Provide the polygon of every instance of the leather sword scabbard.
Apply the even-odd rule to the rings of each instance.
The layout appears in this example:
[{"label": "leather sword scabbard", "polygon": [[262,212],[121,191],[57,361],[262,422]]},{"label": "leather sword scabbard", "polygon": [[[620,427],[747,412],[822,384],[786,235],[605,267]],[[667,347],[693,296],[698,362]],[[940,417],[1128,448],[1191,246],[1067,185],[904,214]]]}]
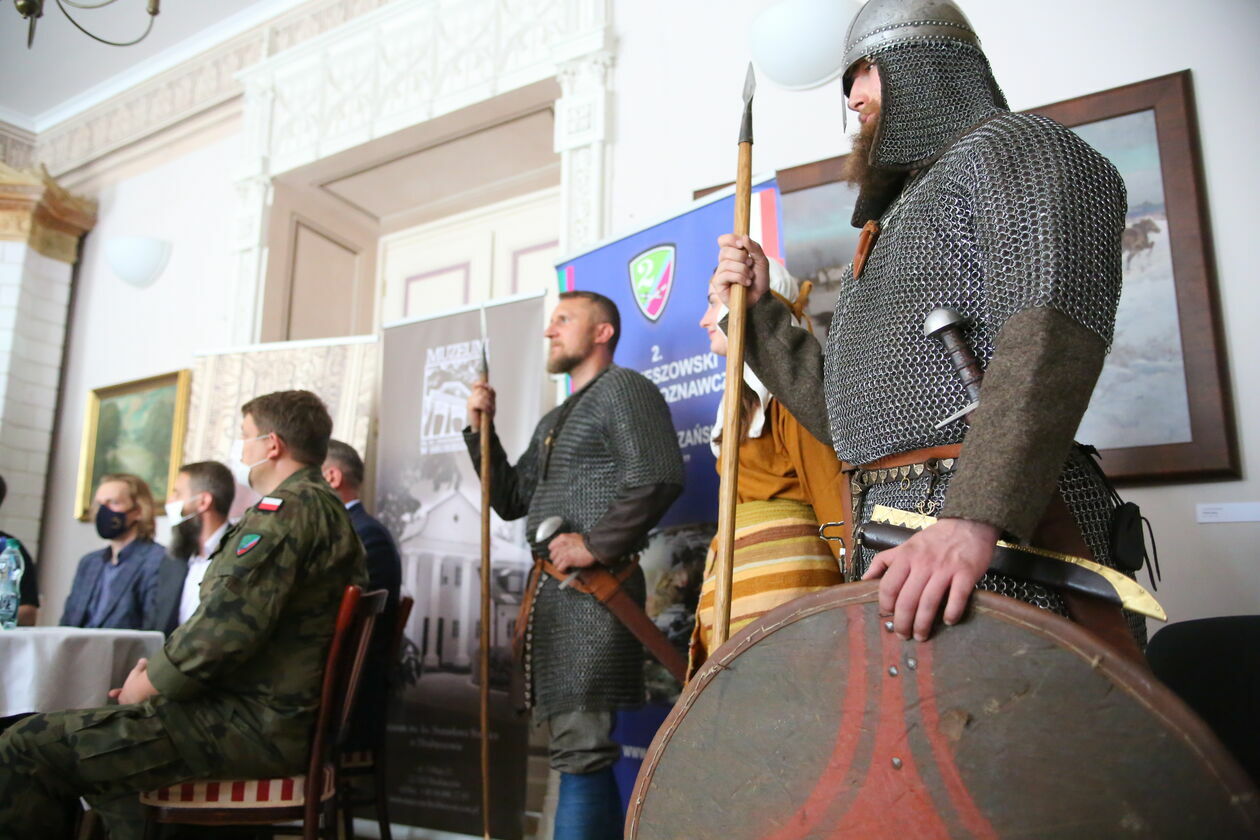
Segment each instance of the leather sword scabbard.
[{"label": "leather sword scabbard", "polygon": [[[1128,659],[1143,668],[1148,668],[1145,658],[1134,639],[1121,609],[1108,601],[1070,590],[1060,589],[1071,618],[1109,644]],[[1055,492],[1031,540],[1032,544],[1056,551],[1093,560],[1094,556],[1071,512],[1060,494]]]},{"label": "leather sword scabbard", "polygon": [[[687,660],[651,620],[644,611],[621,587],[622,581],[630,575],[638,562],[633,561],[628,563],[617,575],[599,566],[593,566],[578,570],[578,576],[571,584],[575,590],[592,595],[611,612],[680,683],[686,683]],[[549,561],[543,560],[539,565],[548,575],[564,581],[569,575],[560,571]]]}]

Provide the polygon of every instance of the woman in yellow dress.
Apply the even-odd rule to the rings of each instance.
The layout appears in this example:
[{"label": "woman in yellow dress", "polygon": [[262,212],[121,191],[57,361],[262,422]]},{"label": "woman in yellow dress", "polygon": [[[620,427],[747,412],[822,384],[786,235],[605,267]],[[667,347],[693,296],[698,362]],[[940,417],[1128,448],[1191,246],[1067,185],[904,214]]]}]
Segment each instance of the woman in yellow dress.
[{"label": "woman in yellow dress", "polygon": [[[849,519],[842,500],[841,482],[846,480],[834,451],[808,432],[745,366],[742,417],[744,428],[739,445],[735,542],[730,635],[770,609],[814,591],[842,582],[838,543],[822,541],[818,536],[818,523]],[[709,654],[713,628],[715,539],[709,549],[690,649],[690,674],[694,674]],[[799,321],[812,330],[804,311],[810,284],[799,290],[797,282],[776,260],[771,260],[771,291],[793,309]],[[718,325],[727,311],[710,288],[709,305],[699,325],[708,331],[712,352],[725,357],[728,340]],[[720,452],[723,407],[720,403],[710,443],[715,455]]]}]

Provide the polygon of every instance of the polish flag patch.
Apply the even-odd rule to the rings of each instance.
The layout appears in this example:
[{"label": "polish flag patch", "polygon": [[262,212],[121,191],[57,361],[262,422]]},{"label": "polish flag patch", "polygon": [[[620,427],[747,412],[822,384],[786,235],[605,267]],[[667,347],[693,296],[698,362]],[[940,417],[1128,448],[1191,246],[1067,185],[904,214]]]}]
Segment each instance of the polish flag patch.
[{"label": "polish flag patch", "polygon": [[283,504],[283,499],[275,497],[264,497],[257,505],[257,510],[271,512],[278,511]]}]

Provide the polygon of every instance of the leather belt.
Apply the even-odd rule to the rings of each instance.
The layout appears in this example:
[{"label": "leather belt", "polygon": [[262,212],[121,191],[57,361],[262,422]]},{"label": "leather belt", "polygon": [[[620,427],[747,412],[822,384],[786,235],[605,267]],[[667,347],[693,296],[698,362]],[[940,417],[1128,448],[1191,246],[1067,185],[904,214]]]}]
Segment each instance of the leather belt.
[{"label": "leather belt", "polygon": [[948,444],[891,454],[868,464],[862,465],[856,469],[867,471],[920,464],[932,459],[956,459],[961,455],[962,444]]},{"label": "leather belt", "polygon": [[[1071,619],[1111,645],[1123,656],[1145,668],[1145,660],[1133,638],[1121,609],[1100,599],[1054,586],[1063,599]],[[1032,537],[1030,544],[1062,553],[1090,559],[1094,557],[1073,515],[1060,493],[1056,491]],[[869,471],[921,464],[931,460],[957,459],[961,454],[962,444],[952,444],[914,450],[890,455],[846,472]]]},{"label": "leather belt", "polygon": [[[576,574],[570,584],[573,589],[594,597],[617,618],[680,683],[685,683],[687,661],[642,609],[624,590],[621,585],[633,572],[639,559],[635,555],[615,574],[598,565],[575,570]],[[563,573],[545,557],[535,557],[535,563],[528,582],[517,621],[514,648],[518,656],[522,655],[525,627],[528,621],[540,575],[544,573],[562,582],[575,573]]]}]

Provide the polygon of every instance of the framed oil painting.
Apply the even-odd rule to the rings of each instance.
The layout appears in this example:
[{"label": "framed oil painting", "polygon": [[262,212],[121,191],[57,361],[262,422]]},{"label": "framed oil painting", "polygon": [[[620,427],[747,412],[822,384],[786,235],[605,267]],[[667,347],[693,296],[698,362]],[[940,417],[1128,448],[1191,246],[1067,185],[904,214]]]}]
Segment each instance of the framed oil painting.
[{"label": "framed oil painting", "polygon": [[102,476],[113,473],[136,474],[148,483],[159,511],[178,472],[186,427],[191,375],[189,369],[93,390],[89,393],[80,459],[75,516],[84,521],[91,508],[96,488]]},{"label": "framed oil painting", "polygon": [[[1033,109],[1070,127],[1114,163],[1125,180],[1129,208],[1122,242],[1123,288],[1113,346],[1077,437],[1101,449],[1103,466],[1113,479],[1127,483],[1217,480],[1241,476],[1199,155],[1189,70]],[[822,328],[828,327],[840,280],[855,251],[858,232],[849,224],[857,189],[841,180],[843,155],[776,172],[782,198],[783,238],[787,267],[796,277],[814,281],[808,312]]]}]

